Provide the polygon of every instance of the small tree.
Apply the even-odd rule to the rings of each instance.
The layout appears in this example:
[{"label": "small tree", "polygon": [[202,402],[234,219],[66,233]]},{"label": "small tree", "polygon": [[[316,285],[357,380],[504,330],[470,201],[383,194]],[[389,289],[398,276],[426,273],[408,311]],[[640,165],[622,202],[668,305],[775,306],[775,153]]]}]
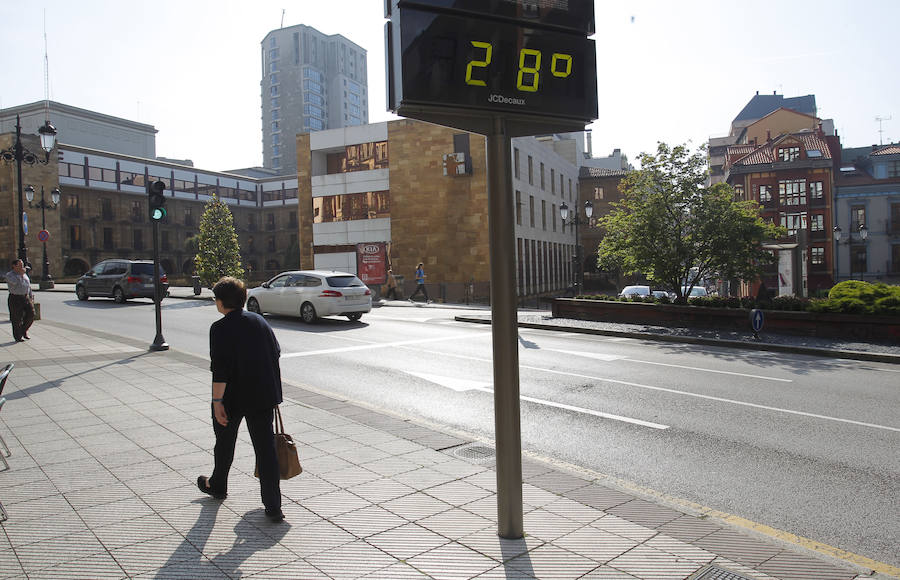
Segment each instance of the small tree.
[{"label": "small tree", "polygon": [[241,263],[240,253],[237,235],[234,228],[232,215],[226,204],[213,195],[212,199],[207,203],[199,225],[200,232],[198,236],[197,253],[194,259],[198,276],[202,284],[206,286],[212,286],[223,276],[243,277],[244,273]]},{"label": "small tree", "polygon": [[754,280],[760,275],[764,266],[774,261],[774,256],[761,247],[761,242],[784,234],[783,229],[766,222],[759,215],[759,206],[753,202],[734,201],[732,187],[721,183],[706,188],[706,158],[703,148],[692,154],[683,144],[672,148],[660,142],[656,155],[644,154],[640,156],[641,170],[630,173],[621,183],[622,201],[613,204],[613,211],[599,221],[606,233],[598,248],[598,264],[602,267],[620,266],[625,274],[640,273],[675,292],[677,301],[681,303],[697,283],[710,276]]}]

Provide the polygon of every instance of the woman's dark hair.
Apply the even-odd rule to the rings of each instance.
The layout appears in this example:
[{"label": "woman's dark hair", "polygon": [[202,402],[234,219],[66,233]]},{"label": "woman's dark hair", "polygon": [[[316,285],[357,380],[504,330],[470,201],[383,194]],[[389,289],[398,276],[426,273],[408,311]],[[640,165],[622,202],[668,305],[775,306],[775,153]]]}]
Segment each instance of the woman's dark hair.
[{"label": "woman's dark hair", "polygon": [[213,288],[214,297],[221,301],[223,306],[228,309],[242,309],[247,299],[247,292],[245,282],[236,278],[227,276],[220,279]]}]

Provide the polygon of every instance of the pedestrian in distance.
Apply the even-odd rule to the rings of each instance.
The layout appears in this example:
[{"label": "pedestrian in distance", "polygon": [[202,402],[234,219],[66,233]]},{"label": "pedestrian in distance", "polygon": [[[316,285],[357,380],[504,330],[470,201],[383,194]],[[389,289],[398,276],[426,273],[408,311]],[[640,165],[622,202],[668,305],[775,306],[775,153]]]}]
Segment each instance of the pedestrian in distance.
[{"label": "pedestrian in distance", "polygon": [[432,303],[432,301],[429,297],[425,285],[425,281],[426,275],[424,269],[424,265],[421,261],[417,267],[415,274],[416,284],[417,282],[416,290],[409,296],[409,301],[413,303],[413,298],[420,293],[421,291],[427,303]]},{"label": "pedestrian in distance", "polygon": [[387,290],[385,296],[387,298],[396,300],[398,298],[398,294],[397,281],[392,271],[392,269],[388,269],[387,274],[387,280],[386,284]]},{"label": "pedestrian in distance", "polygon": [[236,440],[241,421],[245,418],[256,457],[262,501],[265,507],[265,514],[273,523],[285,519],[281,508],[280,475],[273,428],[275,406],[282,402],[282,386],[279,361],[280,346],[270,326],[262,316],[243,309],[248,295],[244,282],[232,277],[224,277],[213,286],[216,308],[224,316],[210,326],[210,354],[212,377],[212,413],[215,438],[213,474],[209,477],[198,476],[197,483],[199,490],[218,499],[227,498],[228,476],[234,457]]},{"label": "pedestrian in distance", "polygon": [[5,274],[9,294],[8,299],[8,307],[13,335],[16,342],[22,342],[30,338],[28,331],[31,327],[35,318],[34,295],[24,262],[20,259],[11,261],[11,270]]}]

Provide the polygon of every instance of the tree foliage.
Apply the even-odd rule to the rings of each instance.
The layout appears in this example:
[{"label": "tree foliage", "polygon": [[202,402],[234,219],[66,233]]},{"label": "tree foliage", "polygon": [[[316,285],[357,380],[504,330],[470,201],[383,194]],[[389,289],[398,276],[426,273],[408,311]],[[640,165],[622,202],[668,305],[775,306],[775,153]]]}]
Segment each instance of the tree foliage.
[{"label": "tree foliage", "polygon": [[606,232],[598,248],[598,264],[603,268],[620,267],[625,274],[641,273],[650,280],[676,293],[676,301],[684,303],[684,297],[696,284],[709,277],[750,280],[757,279],[764,267],[774,261],[774,255],[761,248],[761,242],[783,236],[784,230],[762,220],[757,203],[749,201],[735,201],[732,188],[723,182],[706,188],[706,156],[703,148],[693,153],[684,145],[672,147],[660,142],[656,155],[644,154],[640,156],[641,170],[630,173],[621,184],[622,200],[612,204],[613,210],[599,222]]},{"label": "tree foliage", "polygon": [[226,204],[213,195],[212,199],[207,203],[199,224],[198,247],[195,262],[197,273],[203,285],[212,286],[223,276],[243,277],[244,271],[241,265],[240,252],[237,235],[234,228],[233,217]]}]

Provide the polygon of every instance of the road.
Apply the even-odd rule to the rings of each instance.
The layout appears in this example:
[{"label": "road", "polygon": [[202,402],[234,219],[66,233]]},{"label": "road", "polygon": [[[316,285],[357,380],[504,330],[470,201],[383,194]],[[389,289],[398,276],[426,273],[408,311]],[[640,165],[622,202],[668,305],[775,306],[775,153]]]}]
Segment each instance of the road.
[{"label": "road", "polygon": [[[900,495],[900,368],[886,364],[534,330],[519,329],[523,448],[533,453],[581,467],[887,563],[900,566],[900,509],[896,500]],[[458,311],[432,305],[418,308],[379,307],[356,324],[336,317],[309,327],[294,319],[269,317],[283,350],[282,367],[285,380],[492,440],[493,412],[490,327],[453,322]],[[122,306],[103,299],[79,303],[72,294],[40,293],[44,317],[152,342],[155,333],[152,303],[138,299]],[[171,347],[205,357],[208,353],[207,328],[219,315],[209,301],[168,299],[163,304],[163,333]]]}]

